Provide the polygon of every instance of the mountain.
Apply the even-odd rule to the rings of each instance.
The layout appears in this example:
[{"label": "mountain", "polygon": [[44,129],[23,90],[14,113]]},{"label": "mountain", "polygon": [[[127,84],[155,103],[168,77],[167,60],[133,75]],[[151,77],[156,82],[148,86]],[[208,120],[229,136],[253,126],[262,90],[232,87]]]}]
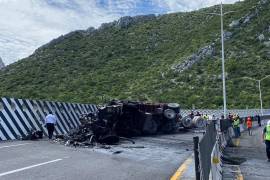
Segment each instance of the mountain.
[{"label": "mountain", "polygon": [[[110,23],[104,24],[98,29],[91,28],[75,31],[60,37],[39,48],[30,56],[6,67],[0,74],[0,96],[54,100],[88,103],[100,103],[110,99],[133,99],[166,102],[179,102],[183,108],[190,108],[194,105],[201,108],[221,108],[223,103],[222,94],[220,28],[220,17],[208,13],[219,13],[219,6],[214,6],[196,11],[184,13],[176,13],[156,16],[152,15],[145,16],[125,17]],[[224,5],[224,12],[235,11],[224,16],[225,44],[227,99],[229,108],[259,108],[259,99],[257,83],[244,77],[249,77],[259,79],[270,74],[270,0],[247,0],[230,5]],[[264,107],[270,106],[270,78],[262,81],[262,87]]]},{"label": "mountain", "polygon": [[4,68],[5,67],[5,63],[4,65],[2,58],[0,56],[0,69]]}]

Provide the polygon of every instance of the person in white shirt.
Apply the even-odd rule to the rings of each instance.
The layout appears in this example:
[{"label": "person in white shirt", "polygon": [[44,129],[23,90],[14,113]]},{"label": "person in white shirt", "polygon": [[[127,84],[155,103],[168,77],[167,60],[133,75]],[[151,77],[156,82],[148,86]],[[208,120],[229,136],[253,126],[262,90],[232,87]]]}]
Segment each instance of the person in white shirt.
[{"label": "person in white shirt", "polygon": [[49,139],[52,139],[53,134],[55,127],[55,125],[57,121],[57,117],[50,112],[45,118],[45,122],[48,132]]}]

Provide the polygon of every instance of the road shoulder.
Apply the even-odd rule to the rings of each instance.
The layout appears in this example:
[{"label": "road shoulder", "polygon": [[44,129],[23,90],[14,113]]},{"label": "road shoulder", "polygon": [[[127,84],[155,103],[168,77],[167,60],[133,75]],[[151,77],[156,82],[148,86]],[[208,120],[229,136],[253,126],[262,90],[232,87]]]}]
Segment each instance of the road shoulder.
[{"label": "road shoulder", "polygon": [[[269,179],[270,175],[269,167],[270,169],[270,163],[266,161],[265,145],[261,140],[261,135],[263,127],[256,127],[252,129],[252,136],[249,136],[247,132],[243,132],[241,138],[233,140],[235,147],[227,147],[225,151],[225,155],[228,155],[233,162],[224,164],[223,179],[236,179],[243,180],[241,179],[250,180],[262,180]],[[245,162],[241,162],[242,159]],[[240,162],[238,164],[234,162]]]}]

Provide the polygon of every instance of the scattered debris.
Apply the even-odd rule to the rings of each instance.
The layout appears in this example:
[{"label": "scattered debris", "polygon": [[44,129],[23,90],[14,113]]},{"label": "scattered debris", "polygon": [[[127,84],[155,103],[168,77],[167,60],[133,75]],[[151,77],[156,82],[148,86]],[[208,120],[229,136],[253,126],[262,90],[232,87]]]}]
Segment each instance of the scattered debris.
[{"label": "scattered debris", "polygon": [[99,148],[106,149],[111,149],[111,146],[106,145],[102,145],[100,146],[99,147]]},{"label": "scattered debris", "polygon": [[116,151],[111,154],[119,154],[123,152],[124,151]]},{"label": "scattered debris", "polygon": [[23,140],[36,140],[44,138],[43,137],[43,131],[37,130],[31,130],[26,136],[21,138]]},{"label": "scattered debris", "polygon": [[145,148],[145,146],[121,146],[122,148],[126,148],[130,149],[135,148]]}]

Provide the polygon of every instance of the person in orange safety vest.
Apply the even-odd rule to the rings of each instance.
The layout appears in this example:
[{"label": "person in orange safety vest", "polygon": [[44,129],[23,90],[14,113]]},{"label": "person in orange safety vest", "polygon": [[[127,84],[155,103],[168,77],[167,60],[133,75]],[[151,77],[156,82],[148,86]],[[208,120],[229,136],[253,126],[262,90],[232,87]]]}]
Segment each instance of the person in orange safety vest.
[{"label": "person in orange safety vest", "polygon": [[252,120],[250,116],[247,118],[247,120],[246,124],[248,129],[249,135],[250,136],[252,136],[252,130],[251,132],[252,126]]}]

